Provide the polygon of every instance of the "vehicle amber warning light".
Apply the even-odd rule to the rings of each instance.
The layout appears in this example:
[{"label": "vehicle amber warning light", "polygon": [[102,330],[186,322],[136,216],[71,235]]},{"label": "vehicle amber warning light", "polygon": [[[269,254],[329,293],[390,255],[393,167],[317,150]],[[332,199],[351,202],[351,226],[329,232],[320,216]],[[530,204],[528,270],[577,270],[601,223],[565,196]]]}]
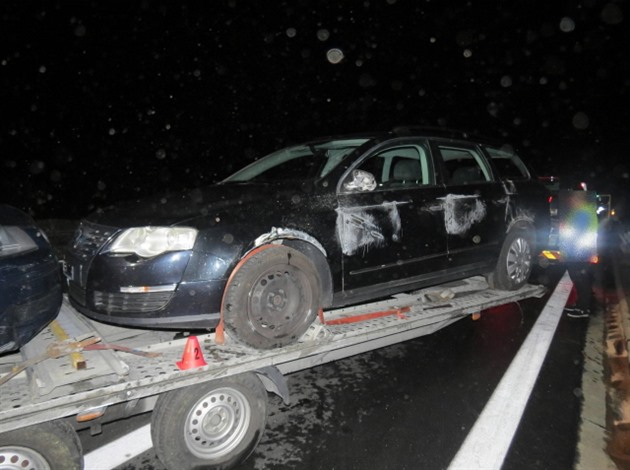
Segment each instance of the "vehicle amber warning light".
[{"label": "vehicle amber warning light", "polygon": [[551,250],[545,250],[541,253],[545,258],[550,260],[559,261],[561,257],[559,251]]},{"label": "vehicle amber warning light", "polygon": [[[543,250],[542,252],[542,256],[547,259],[549,260],[556,261],[561,261],[562,257],[559,251],[553,250]],[[588,262],[592,264],[596,264],[599,262],[599,258],[597,255],[593,255],[589,258]]]}]

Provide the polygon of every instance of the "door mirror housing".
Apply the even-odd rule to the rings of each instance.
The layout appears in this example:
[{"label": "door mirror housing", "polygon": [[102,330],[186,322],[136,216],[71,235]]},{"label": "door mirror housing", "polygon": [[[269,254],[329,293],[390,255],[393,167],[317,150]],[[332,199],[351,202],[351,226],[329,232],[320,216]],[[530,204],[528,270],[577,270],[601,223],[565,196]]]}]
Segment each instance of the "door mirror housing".
[{"label": "door mirror housing", "polygon": [[373,174],[367,171],[363,170],[358,170],[354,169],[351,174],[351,178],[345,182],[343,186],[344,190],[351,192],[360,191],[373,191],[377,186],[376,180]]}]

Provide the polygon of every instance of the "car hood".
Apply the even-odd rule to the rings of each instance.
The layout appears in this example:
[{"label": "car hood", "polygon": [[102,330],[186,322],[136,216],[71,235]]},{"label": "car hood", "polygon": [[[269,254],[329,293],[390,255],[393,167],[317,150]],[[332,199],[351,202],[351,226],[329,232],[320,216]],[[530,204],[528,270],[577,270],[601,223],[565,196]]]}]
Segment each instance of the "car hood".
[{"label": "car hood", "polygon": [[229,183],[165,194],[126,202],[98,210],[87,217],[87,221],[112,227],[124,228],[138,226],[166,226],[190,224],[197,227],[204,220],[216,214],[223,214],[234,209],[242,210],[246,208],[251,211],[253,206],[272,206],[274,202],[295,195],[297,190],[303,194],[299,184],[278,186],[264,183]]}]

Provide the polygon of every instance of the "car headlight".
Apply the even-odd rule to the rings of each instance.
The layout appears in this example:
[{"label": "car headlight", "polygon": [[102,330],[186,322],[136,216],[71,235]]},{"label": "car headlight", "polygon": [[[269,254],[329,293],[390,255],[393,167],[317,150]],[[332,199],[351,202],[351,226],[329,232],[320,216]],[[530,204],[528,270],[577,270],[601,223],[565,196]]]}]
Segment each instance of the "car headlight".
[{"label": "car headlight", "polygon": [[127,229],[118,236],[107,251],[111,253],[133,253],[146,258],[153,257],[165,252],[172,251],[189,250],[193,248],[197,233],[196,229],[184,227],[149,227],[139,227]]},{"label": "car headlight", "polygon": [[17,254],[37,250],[37,245],[33,239],[21,228],[14,226],[0,226],[0,258],[8,257]]}]

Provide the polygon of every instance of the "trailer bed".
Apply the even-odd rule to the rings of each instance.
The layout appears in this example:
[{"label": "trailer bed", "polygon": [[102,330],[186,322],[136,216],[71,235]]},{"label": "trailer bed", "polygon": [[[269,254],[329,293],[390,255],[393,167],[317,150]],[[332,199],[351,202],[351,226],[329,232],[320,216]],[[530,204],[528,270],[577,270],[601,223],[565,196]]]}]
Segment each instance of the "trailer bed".
[{"label": "trailer bed", "polygon": [[326,311],[297,343],[274,350],[256,350],[237,343],[228,337],[223,345],[217,344],[214,332],[196,334],[207,366],[180,371],[176,363],[181,360],[190,333],[121,328],[93,321],[81,315],[65,300],[55,323],[45,329],[18,353],[0,358],[0,376],[10,373],[14,365],[45,356],[51,344],[99,338],[99,343],[159,355],[150,357],[113,349],[87,350],[40,361],[0,386],[0,433],[60,418],[87,415],[92,411],[123,403],[131,403],[175,389],[249,371],[274,371],[285,374],[436,332],[465,316],[475,315],[489,308],[533,297],[543,297],[546,288],[529,284],[516,291],[501,291],[490,289],[482,276],[391,297],[378,302]]}]

